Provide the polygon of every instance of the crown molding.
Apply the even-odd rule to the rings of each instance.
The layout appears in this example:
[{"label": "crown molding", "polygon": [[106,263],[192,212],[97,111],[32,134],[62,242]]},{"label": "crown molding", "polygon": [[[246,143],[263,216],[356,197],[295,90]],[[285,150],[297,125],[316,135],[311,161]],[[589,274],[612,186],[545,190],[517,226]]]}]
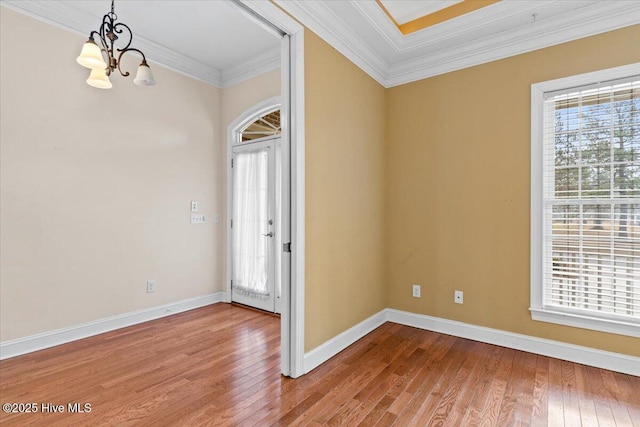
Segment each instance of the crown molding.
[{"label": "crown molding", "polygon": [[[348,23],[331,8],[331,3],[317,0],[273,0],[276,4],[318,35],[382,85],[388,88],[578,39],[640,23],[640,2],[625,0],[590,2],[579,8],[556,16],[549,16],[534,23],[523,20],[534,12],[558,4],[558,0],[537,1],[524,5],[519,1],[506,0],[452,20],[446,25],[436,26],[404,36],[374,1],[350,0],[346,2],[376,31],[393,51],[395,60],[386,59],[374,44],[355,32]],[[243,63],[224,70],[212,67],[141,37],[136,37],[136,46],[148,53],[151,62],[185,75],[221,88],[233,85],[279,67],[275,50],[253,58]],[[1,0],[1,5],[61,28],[86,36],[93,29],[90,25],[96,18],[63,3],[50,1],[20,0]],[[457,47],[442,47],[452,36],[459,37],[482,31],[492,26],[505,27],[516,19],[523,23],[518,29],[499,32],[475,39],[471,42]],[[492,7],[501,6],[498,16]],[[255,6],[261,2],[245,2]]]},{"label": "crown molding", "polygon": [[[594,2],[558,16],[551,16],[533,23],[527,19],[535,12],[558,4],[558,0],[536,1],[524,6],[521,2],[510,0],[500,2],[501,11],[496,19],[495,4],[450,21],[446,26],[436,26],[405,36],[397,28],[375,2],[354,0],[348,2],[387,43],[396,54],[397,61],[387,61],[372,43],[368,43],[350,29],[349,24],[331,10],[330,3],[313,0],[274,0],[277,4],[326,41],[382,85],[388,88],[539,49],[640,23],[640,2],[623,0]],[[517,19],[522,23],[521,28],[500,32],[482,37],[456,48],[437,48],[454,34],[456,37],[496,26],[503,26]]]},{"label": "crown molding", "polygon": [[385,72],[390,65],[378,54],[339,17],[328,7],[326,3],[318,0],[273,0],[278,6],[294,17],[306,27],[315,33],[378,82],[384,85],[385,78]]},{"label": "crown molding", "polygon": [[421,57],[396,64],[389,68],[386,82],[389,88],[395,86],[474,66],[575,40],[640,23],[640,3],[628,4],[629,8],[616,7],[615,2],[606,2],[596,9],[579,10],[561,19],[538,22],[501,36],[490,36],[482,38],[460,48],[438,52],[428,57]]},{"label": "crown molding", "polygon": [[279,69],[281,64],[280,53],[280,48],[277,48],[249,60],[243,63],[224,70],[222,74],[222,88],[225,88],[268,72]]},{"label": "crown molding", "polygon": [[398,28],[378,5],[375,1],[368,2],[364,2],[357,0],[348,0],[352,7],[358,11],[377,32],[381,36],[386,40],[389,45],[393,48],[396,53],[401,53],[404,40],[404,36]]},{"label": "crown molding", "polygon": [[[92,31],[96,29],[92,24],[96,23],[95,17],[63,3],[50,1],[45,2],[29,0],[3,0],[0,4],[20,13],[27,15],[41,21],[86,37]],[[136,35],[136,47],[145,52],[149,62],[162,66],[179,73],[216,86],[221,88],[222,80],[221,71],[144,38]]]},{"label": "crown molding", "polygon": [[223,83],[222,72],[218,69],[207,65],[201,62],[155,43],[141,37],[136,37],[136,43],[141,50],[145,51],[151,62],[162,66],[176,72],[195,79],[215,86],[221,88]]},{"label": "crown molding", "polygon": [[404,36],[400,31],[382,11],[375,2],[364,2],[356,0],[349,0],[358,11],[380,35],[386,39],[397,53],[401,54],[424,48],[433,48],[446,41],[455,33],[456,37],[494,27],[502,27],[515,21],[522,21],[523,16],[529,21],[532,13],[545,7],[553,5],[558,0],[537,1],[533,3],[524,4],[516,1],[502,0],[500,4],[500,11],[497,19],[494,7],[498,4],[493,4],[447,21],[447,25],[437,25]]},{"label": "crown molding", "polygon": [[53,25],[59,28],[73,32],[82,35],[86,37],[94,29],[89,23],[96,18],[77,10],[70,8],[63,4],[58,2],[48,2],[29,0],[1,0],[0,5],[43,22]]},{"label": "crown molding", "polygon": [[[136,47],[145,52],[150,63],[159,65],[186,76],[215,86],[219,88],[223,88],[272,70],[279,68],[279,48],[260,56],[251,59],[228,69],[222,70],[215,68],[144,38],[136,35]],[[86,37],[94,29],[95,17],[63,3],[51,1],[46,2],[30,0],[1,0],[0,5],[57,27]]]}]

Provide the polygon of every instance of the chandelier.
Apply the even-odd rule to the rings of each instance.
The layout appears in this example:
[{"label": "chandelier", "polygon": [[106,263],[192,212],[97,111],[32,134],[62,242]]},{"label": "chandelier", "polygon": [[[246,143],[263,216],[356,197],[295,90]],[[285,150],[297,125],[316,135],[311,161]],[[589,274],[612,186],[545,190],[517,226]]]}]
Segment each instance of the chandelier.
[{"label": "chandelier", "polygon": [[[117,70],[123,77],[130,76],[130,72],[123,72],[121,68],[121,57],[128,52],[138,52],[142,57],[142,61],[138,68],[134,83],[140,86],[152,86],[156,84],[143,52],[138,49],[130,47],[133,37],[131,29],[125,24],[117,21],[117,16],[114,11],[114,0],[111,0],[111,12],[103,16],[102,23],[98,31],[92,31],[83,46],[81,53],[77,58],[77,62],[81,65],[91,69],[89,77],[86,81],[90,86],[107,90],[113,86],[108,77]],[[123,48],[114,47],[116,40],[123,36],[129,40]],[[97,37],[99,46],[93,37]],[[105,62],[103,51],[107,58]]]}]

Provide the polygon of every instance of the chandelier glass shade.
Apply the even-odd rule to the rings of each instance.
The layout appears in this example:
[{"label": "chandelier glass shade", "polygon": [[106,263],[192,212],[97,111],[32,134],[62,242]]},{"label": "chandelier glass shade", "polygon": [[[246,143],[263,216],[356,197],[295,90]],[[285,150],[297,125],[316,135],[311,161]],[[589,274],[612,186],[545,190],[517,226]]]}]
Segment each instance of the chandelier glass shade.
[{"label": "chandelier glass shade", "polygon": [[86,82],[93,87],[104,89],[108,89],[112,87],[112,84],[109,79],[106,73],[106,70],[102,68],[96,68],[91,70],[90,75]]},{"label": "chandelier glass shade", "polygon": [[[140,86],[154,86],[156,83],[150,68],[146,61],[144,53],[138,49],[130,47],[133,36],[129,27],[125,24],[117,21],[117,16],[114,11],[114,0],[112,0],[110,12],[103,16],[102,23],[98,31],[92,31],[83,46],[80,54],[76,60],[79,64],[91,70],[90,75],[86,82],[91,86],[103,89],[107,89],[113,87],[108,77],[117,70],[124,78],[131,74],[127,71],[123,72],[121,68],[121,60],[123,55],[128,52],[136,52],[142,56],[142,61],[138,68],[134,83]],[[127,44],[122,48],[115,47],[115,41],[123,37]]]}]

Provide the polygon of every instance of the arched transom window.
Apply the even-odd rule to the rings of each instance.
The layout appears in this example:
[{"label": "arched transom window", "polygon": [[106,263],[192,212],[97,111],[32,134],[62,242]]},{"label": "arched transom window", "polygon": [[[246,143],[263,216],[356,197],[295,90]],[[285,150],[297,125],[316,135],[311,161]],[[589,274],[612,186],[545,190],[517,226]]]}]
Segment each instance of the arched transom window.
[{"label": "arched transom window", "polygon": [[241,131],[241,142],[247,142],[253,140],[270,136],[276,136],[281,134],[280,114],[280,110],[277,109],[261,116]]}]

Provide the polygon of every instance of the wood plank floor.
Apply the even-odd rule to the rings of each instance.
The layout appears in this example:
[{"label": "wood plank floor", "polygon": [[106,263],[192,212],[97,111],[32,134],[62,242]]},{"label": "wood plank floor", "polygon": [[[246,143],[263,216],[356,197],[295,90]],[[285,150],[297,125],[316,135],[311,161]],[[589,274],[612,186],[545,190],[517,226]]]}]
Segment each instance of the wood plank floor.
[{"label": "wood plank floor", "polygon": [[[38,413],[0,413],[1,425],[92,426],[228,426],[310,425],[417,426],[640,426],[640,378],[390,323],[385,324],[309,374],[293,381],[279,374],[279,319],[240,307],[218,304],[0,362],[0,399],[2,403],[37,403]],[[91,404],[91,412],[69,413],[68,403]],[[43,406],[50,411],[62,404],[65,412],[42,413]]]}]

